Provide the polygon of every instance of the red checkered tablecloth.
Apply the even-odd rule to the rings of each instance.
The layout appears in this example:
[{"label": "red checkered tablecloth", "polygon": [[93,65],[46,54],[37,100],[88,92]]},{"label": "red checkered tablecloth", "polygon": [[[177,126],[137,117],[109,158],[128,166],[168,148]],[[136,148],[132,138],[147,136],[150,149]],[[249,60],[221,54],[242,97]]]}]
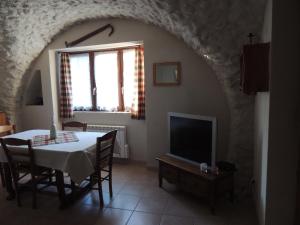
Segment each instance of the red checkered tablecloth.
[{"label": "red checkered tablecloth", "polygon": [[32,142],[33,146],[38,146],[47,145],[64,143],[71,142],[78,142],[79,140],[74,132],[58,132],[57,135],[56,139],[50,139],[50,135],[38,135],[33,137]]}]

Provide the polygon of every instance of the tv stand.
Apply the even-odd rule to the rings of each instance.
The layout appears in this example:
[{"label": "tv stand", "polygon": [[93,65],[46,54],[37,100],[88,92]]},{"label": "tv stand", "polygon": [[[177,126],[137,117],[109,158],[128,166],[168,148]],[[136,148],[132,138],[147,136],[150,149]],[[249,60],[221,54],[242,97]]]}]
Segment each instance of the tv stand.
[{"label": "tv stand", "polygon": [[162,187],[163,182],[163,178],[169,182],[174,184],[184,191],[194,194],[194,195],[208,199],[211,211],[214,215],[216,202],[217,198],[229,193],[232,201],[234,196],[234,172],[224,172],[220,171],[218,174],[206,173],[200,171],[200,167],[196,165],[190,163],[176,158],[168,155],[164,155],[156,158],[159,163],[159,187]]}]

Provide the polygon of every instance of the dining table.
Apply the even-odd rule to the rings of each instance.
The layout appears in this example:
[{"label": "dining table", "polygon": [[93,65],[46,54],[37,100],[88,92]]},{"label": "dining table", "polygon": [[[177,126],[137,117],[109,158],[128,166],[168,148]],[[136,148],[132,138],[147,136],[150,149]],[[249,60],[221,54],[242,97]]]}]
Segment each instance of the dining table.
[{"label": "dining table", "polygon": [[[103,132],[91,132],[69,131],[58,131],[56,140],[49,140],[50,131],[46,130],[34,129],[36,130],[29,130],[9,135],[1,138],[17,138],[26,140],[30,139],[32,142],[36,165],[51,168],[55,171],[55,183],[60,201],[60,207],[65,208],[76,200],[76,196],[80,196],[90,190],[93,184],[89,183],[84,186],[77,185],[78,187],[76,193],[66,193],[65,187],[69,185],[65,184],[64,174],[68,174],[73,182],[77,184],[80,184],[94,172],[94,164],[96,153],[96,147],[97,137],[101,137],[107,133]],[[4,164],[6,187],[8,194],[8,199],[14,198],[14,190],[12,184],[12,179],[5,154],[1,146],[0,147],[0,161]],[[15,146],[14,148],[21,150],[25,150],[27,146]]]}]

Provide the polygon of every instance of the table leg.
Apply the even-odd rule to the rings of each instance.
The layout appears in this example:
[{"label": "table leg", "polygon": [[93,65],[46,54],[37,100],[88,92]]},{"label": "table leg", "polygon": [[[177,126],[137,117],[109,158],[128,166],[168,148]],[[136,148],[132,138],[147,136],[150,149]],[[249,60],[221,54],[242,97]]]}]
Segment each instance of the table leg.
[{"label": "table leg", "polygon": [[159,164],[159,175],[158,173],[159,177],[158,175],[159,181],[159,186],[161,189],[162,185],[162,173],[161,169],[162,171],[161,164],[160,162]]},{"label": "table leg", "polygon": [[57,189],[59,197],[61,204],[60,208],[64,208],[67,204],[67,200],[66,198],[64,179],[63,172],[58,170],[55,170],[56,180]]},{"label": "table leg", "polygon": [[211,212],[214,216],[215,215],[215,211],[216,199],[216,186],[215,182],[212,182],[211,184],[210,197],[210,201],[209,199]]},{"label": "table leg", "polygon": [[5,180],[6,188],[8,195],[6,199],[9,200],[11,200],[15,198],[15,193],[12,183],[12,178],[8,163],[3,163],[3,165]]}]

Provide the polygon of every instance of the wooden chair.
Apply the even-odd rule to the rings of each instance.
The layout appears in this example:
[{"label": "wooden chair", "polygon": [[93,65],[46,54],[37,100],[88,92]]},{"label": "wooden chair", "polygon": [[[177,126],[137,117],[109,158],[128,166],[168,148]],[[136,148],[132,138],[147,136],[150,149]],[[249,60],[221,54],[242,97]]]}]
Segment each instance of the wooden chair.
[{"label": "wooden chair", "polygon": [[[15,126],[13,125],[0,125],[0,137],[11,134],[15,133]],[[4,187],[7,185],[5,184],[4,171],[3,165],[0,161],[0,175],[2,186]]]},{"label": "wooden chair", "polygon": [[[35,162],[34,152],[32,148],[31,140],[25,140],[14,138],[0,138],[0,142],[7,158],[9,168],[11,173],[17,199],[18,206],[21,206],[20,193],[20,188],[19,181],[27,175],[31,175],[30,185],[33,193],[32,206],[34,208],[36,208],[36,201],[37,185],[42,181],[48,178],[51,183],[53,174],[51,169],[44,167],[37,166]],[[27,148],[23,150],[18,149],[14,148],[17,146],[27,146]]]},{"label": "wooden chair", "polygon": [[[100,207],[103,208],[104,205],[102,187],[102,181],[107,180],[109,183],[109,188],[110,196],[111,198],[113,194],[112,187],[112,166],[113,152],[117,131],[118,130],[113,130],[105,135],[97,138],[96,152],[96,156],[95,171],[91,178],[97,180],[98,186],[97,188],[92,188],[98,190],[99,194],[100,203]],[[101,172],[103,172],[107,173],[107,175],[103,177],[101,176]]]},{"label": "wooden chair", "polygon": [[62,130],[65,130],[67,127],[72,128],[78,128],[83,130],[81,131],[86,131],[87,129],[87,123],[83,123],[76,121],[69,121],[71,122],[66,122],[62,123]]}]

